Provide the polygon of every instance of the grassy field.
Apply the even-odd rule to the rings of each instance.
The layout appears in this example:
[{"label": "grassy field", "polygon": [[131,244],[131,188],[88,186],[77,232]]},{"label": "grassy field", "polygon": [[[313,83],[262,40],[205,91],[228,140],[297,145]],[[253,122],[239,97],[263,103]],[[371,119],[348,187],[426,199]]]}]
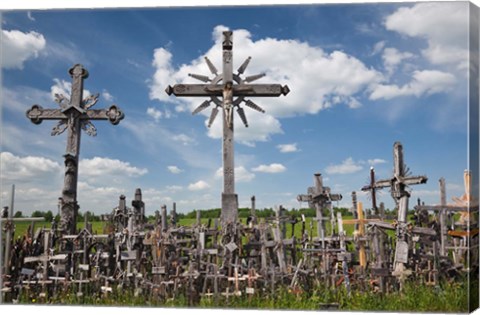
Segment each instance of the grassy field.
[{"label": "grassy field", "polygon": [[[368,291],[364,292],[357,290],[348,295],[343,285],[335,289],[318,286],[307,292],[293,292],[286,287],[278,288],[273,293],[269,290],[249,296],[219,297],[217,301],[212,297],[203,297],[198,304],[190,305],[186,297],[180,293],[173,299],[163,300],[152,298],[147,295],[134,295],[131,290],[120,289],[114,288],[112,292],[107,295],[85,291],[83,297],[79,297],[71,290],[50,298],[48,304],[61,305],[125,306],[150,307],[167,307],[184,308],[188,307],[201,308],[254,309],[275,310],[326,310],[333,306],[336,310],[347,311],[364,311],[368,310],[394,312],[419,312],[464,313],[469,311],[468,305],[475,305],[478,301],[478,281],[469,287],[474,289],[470,292],[466,281],[455,283],[444,283],[438,287],[426,286],[411,282],[406,283],[403,292],[396,292],[384,295]],[[20,304],[36,304],[44,302],[36,295],[23,294],[19,300]],[[469,295],[477,300],[469,300]]]},{"label": "grassy field", "polygon": [[[432,312],[455,313],[468,311],[469,296],[477,298],[474,303],[478,303],[478,280],[468,286],[468,280],[463,281],[444,283],[437,287],[426,286],[407,282],[403,291],[383,295],[369,291],[353,290],[350,296],[346,292],[344,286],[340,286],[335,289],[317,286],[308,292],[293,292],[285,287],[276,289],[273,293],[269,290],[249,296],[232,297],[228,298],[222,297],[218,300],[211,298],[203,298],[193,307],[208,308],[267,309],[314,310],[321,310],[330,304],[344,311],[358,311],[365,310],[407,312]],[[174,299],[160,300],[143,295],[136,296],[129,290],[119,290],[115,289],[107,296],[92,292],[80,298],[71,290],[54,297],[49,297],[48,304],[92,305],[109,306],[191,307],[187,299],[181,294]],[[23,294],[19,302],[25,304],[43,303],[36,294]],[[15,238],[24,235],[28,227],[28,222],[16,223]],[[307,218],[306,231],[316,237],[316,222],[311,218]],[[93,232],[100,234],[104,233],[105,222],[92,222]],[[179,225],[190,226],[195,223],[195,219],[183,219],[179,221]],[[354,229],[353,225],[344,225],[347,235],[351,236]],[[51,224],[47,222],[35,223],[35,228],[45,227],[50,228]],[[295,236],[300,238],[301,230],[301,222],[295,226]],[[291,236],[292,231],[291,224],[287,224],[287,237]],[[84,223],[78,223],[77,228],[82,230]],[[208,219],[202,219],[202,224],[207,224]],[[330,223],[326,222],[328,236]],[[347,216],[343,219],[352,219]],[[241,219],[244,224],[245,219]]]},{"label": "grassy field", "polygon": [[[313,236],[317,236],[316,220],[315,222],[313,218],[306,218],[305,230],[308,234]],[[15,225],[15,238],[23,236],[26,232],[30,223],[28,222],[16,222]],[[92,226],[92,229],[95,234],[103,234],[104,232],[105,222],[91,222]],[[183,226],[191,226],[195,224],[196,220],[192,219],[184,218],[179,220],[178,225]],[[302,237],[301,236],[302,223],[300,222],[295,225],[294,235],[298,238]],[[42,227],[48,228],[52,227],[50,222],[35,222],[35,230]],[[354,225],[349,225],[345,224],[344,229],[349,237],[354,233]],[[289,239],[292,234],[292,225],[287,223],[286,226],[286,234]],[[331,226],[330,222],[326,222],[326,235],[330,235]],[[84,222],[78,222],[77,225],[77,229],[81,230],[84,226]],[[208,222],[208,219],[202,219],[201,221],[205,226]],[[240,218],[243,224],[246,224],[246,218]],[[346,216],[342,219],[352,219],[352,216]],[[211,225],[213,226],[213,219]]]}]

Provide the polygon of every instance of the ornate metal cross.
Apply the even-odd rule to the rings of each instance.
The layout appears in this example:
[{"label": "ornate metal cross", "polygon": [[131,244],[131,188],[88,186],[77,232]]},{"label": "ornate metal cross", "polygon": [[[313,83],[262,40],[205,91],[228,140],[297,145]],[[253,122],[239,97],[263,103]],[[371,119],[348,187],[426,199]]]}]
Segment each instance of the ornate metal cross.
[{"label": "ornate metal cross", "polygon": [[380,188],[391,187],[391,194],[395,201],[398,207],[397,226],[396,228],[397,240],[395,256],[395,266],[397,273],[403,272],[404,266],[408,259],[408,244],[406,240],[408,201],[410,194],[405,188],[410,185],[421,184],[427,183],[428,178],[425,176],[408,176],[403,157],[403,145],[399,142],[395,142],[393,151],[394,159],[394,173],[392,178],[375,182],[372,188]]},{"label": "ornate metal cross", "polygon": [[81,129],[85,130],[88,135],[92,136],[96,136],[96,129],[90,120],[109,120],[113,125],[117,125],[124,117],[123,112],[114,104],[107,109],[95,110],[89,109],[97,103],[99,94],[91,95],[83,100],[83,83],[84,79],[88,78],[88,72],[81,64],[76,64],[68,71],[72,79],[72,86],[70,99],[60,94],[55,94],[55,100],[61,109],[44,109],[40,106],[35,104],[26,112],[27,117],[35,124],[39,124],[44,120],[60,120],[53,129],[51,135],[53,136],[58,135],[67,130],[67,142],[65,158],[65,174],[61,202],[61,227],[64,232],[72,234],[75,233],[76,219],[79,207],[77,201],[77,189],[78,169]]},{"label": "ornate metal cross", "polygon": [[245,126],[249,127],[244,110],[240,105],[243,101],[246,106],[263,113],[265,112],[262,108],[245,97],[275,97],[288,94],[289,90],[288,86],[282,86],[278,84],[247,84],[266,75],[260,74],[241,78],[250,61],[249,56],[239,68],[237,74],[233,74],[232,31],[224,31],[223,36],[223,71],[220,75],[217,69],[209,59],[205,57],[206,62],[211,72],[215,76],[211,79],[207,76],[195,74],[188,75],[206,83],[204,84],[178,84],[165,88],[168,95],[173,94],[178,97],[195,97],[199,96],[210,97],[195,109],[191,114],[195,114],[209,107],[213,101],[215,106],[212,110],[207,127],[210,127],[217,115],[220,107],[223,114],[223,170],[224,186],[222,196],[222,209],[221,218],[224,223],[236,221],[238,209],[238,198],[235,193],[234,178],[234,120],[233,113],[235,106],[238,114]]}]

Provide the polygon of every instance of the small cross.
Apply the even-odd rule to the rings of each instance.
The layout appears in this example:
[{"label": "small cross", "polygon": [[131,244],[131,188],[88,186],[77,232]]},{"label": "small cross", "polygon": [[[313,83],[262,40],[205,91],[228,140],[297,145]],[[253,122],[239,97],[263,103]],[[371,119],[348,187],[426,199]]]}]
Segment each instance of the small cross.
[{"label": "small cross", "polygon": [[[318,173],[314,175],[314,187],[309,187],[307,194],[302,194],[297,196],[297,200],[300,202],[308,202],[311,209],[315,208],[316,210],[317,230],[317,234],[320,239],[324,233],[325,229],[325,225],[324,221],[329,220],[324,218],[322,212],[325,207],[331,205],[331,201],[338,201],[342,199],[342,194],[330,194],[330,187],[323,186],[323,182],[322,175]],[[332,228],[333,231],[333,225]]]}]

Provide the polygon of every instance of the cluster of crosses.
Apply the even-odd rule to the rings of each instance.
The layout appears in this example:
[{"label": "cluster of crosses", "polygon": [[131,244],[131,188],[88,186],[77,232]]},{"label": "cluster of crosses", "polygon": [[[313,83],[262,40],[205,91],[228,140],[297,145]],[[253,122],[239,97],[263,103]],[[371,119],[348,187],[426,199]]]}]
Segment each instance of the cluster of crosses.
[{"label": "cluster of crosses", "polygon": [[[440,179],[441,205],[435,206],[417,205],[414,225],[408,220],[409,186],[427,183],[427,176],[410,176],[405,166],[402,143],[396,141],[393,148],[393,174],[391,178],[376,181],[374,169],[370,169],[370,184],[361,188],[371,195],[373,215],[367,217],[361,202],[357,202],[356,192],[352,192],[352,219],[344,219],[332,205],[344,197],[324,185],[321,173],[314,174],[314,186],[296,198],[300,202],[306,202],[316,213],[307,232],[307,219],[302,215],[301,220],[288,216],[282,206],[278,207],[274,217],[261,219],[256,216],[255,197],[252,197],[251,215],[244,225],[238,217],[238,197],[235,191],[234,156],[234,111],[248,128],[244,106],[263,113],[263,109],[250,99],[256,97],[277,97],[289,94],[289,87],[278,84],[251,84],[266,75],[260,74],[243,77],[251,58],[247,58],[234,74],[232,32],[223,32],[223,63],[221,74],[209,59],[205,59],[212,76],[189,74],[203,84],[177,84],[166,87],[166,93],[179,97],[207,97],[192,113],[196,114],[212,106],[208,127],[222,111],[223,187],[220,218],[202,220],[198,210],[195,224],[187,227],[178,225],[175,202],[169,216],[165,205],[156,214],[155,222],[147,222],[141,190],[136,189],[131,207],[127,207],[126,196],[122,195],[102,235],[94,233],[86,215],[84,228],[78,232],[76,226],[78,213],[77,188],[81,130],[92,136],[97,135],[92,120],[107,120],[116,126],[125,116],[116,104],[100,110],[91,109],[98,101],[98,94],[83,98],[83,84],[89,73],[82,65],[77,64],[68,71],[73,80],[70,98],[57,94],[55,100],[60,108],[47,110],[35,104],[25,113],[33,123],[39,124],[44,120],[58,120],[51,135],[58,135],[67,130],[64,183],[59,201],[60,225],[34,231],[34,223],[42,218],[28,218],[32,223],[27,236],[13,244],[13,186],[10,207],[1,222],[6,222],[5,260],[0,271],[8,275],[8,286],[3,286],[4,277],[0,277],[0,301],[7,293],[13,301],[24,290],[31,290],[45,298],[73,284],[77,287],[77,295],[82,298],[85,287],[96,288],[103,294],[109,294],[114,284],[122,288],[132,288],[137,296],[146,291],[151,298],[173,298],[183,293],[193,305],[200,296],[215,298],[269,291],[275,295],[275,286],[288,284],[292,292],[308,291],[316,284],[325,283],[333,287],[344,284],[349,292],[353,286],[363,290],[368,286],[386,292],[402,285],[407,278],[414,277],[427,283],[439,284],[439,277],[449,277],[478,268],[478,263],[472,266],[466,257],[476,256],[468,250],[478,239],[478,201],[470,195],[471,175],[465,172],[466,194],[457,200],[455,205],[446,205],[445,180]],[[383,204],[377,207],[376,191],[389,187],[398,213],[393,220],[386,216]],[[456,228],[452,213],[461,213],[460,231]],[[350,237],[343,225],[355,225],[355,232]],[[301,223],[300,238],[295,233],[296,223]],[[436,225],[429,221],[430,213],[434,213]],[[291,223],[291,235],[287,235],[287,223]]]}]

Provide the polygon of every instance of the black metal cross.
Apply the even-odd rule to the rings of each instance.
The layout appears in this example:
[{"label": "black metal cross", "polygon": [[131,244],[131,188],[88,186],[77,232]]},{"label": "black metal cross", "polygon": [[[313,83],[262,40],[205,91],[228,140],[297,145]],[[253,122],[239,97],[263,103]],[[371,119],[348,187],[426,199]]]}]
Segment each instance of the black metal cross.
[{"label": "black metal cross", "polygon": [[77,191],[78,169],[81,129],[85,130],[88,135],[92,136],[96,136],[96,129],[90,120],[109,120],[113,125],[117,125],[124,117],[123,112],[114,104],[107,109],[95,110],[89,109],[97,103],[99,94],[91,95],[83,100],[83,83],[84,79],[88,78],[88,72],[81,64],[76,64],[68,71],[72,79],[72,86],[70,99],[60,94],[55,94],[55,100],[61,109],[44,109],[40,106],[35,104],[26,112],[27,117],[35,124],[39,124],[44,120],[60,120],[53,129],[51,135],[53,136],[58,135],[67,130],[67,142],[65,158],[65,175],[61,201],[61,228],[64,232],[72,234],[75,233],[76,219],[79,207],[77,201]]},{"label": "black metal cross", "polygon": [[178,97],[210,97],[210,100],[205,101],[191,113],[195,114],[209,107],[213,101],[215,106],[212,110],[208,124],[209,128],[218,114],[219,108],[223,109],[223,170],[224,186],[222,196],[222,210],[221,217],[223,222],[235,222],[238,214],[238,198],[235,193],[234,178],[234,144],[233,113],[235,106],[238,114],[245,126],[249,127],[244,110],[240,105],[243,101],[246,106],[263,113],[266,111],[245,97],[275,97],[288,94],[289,90],[288,86],[282,86],[278,84],[247,84],[266,75],[260,74],[241,78],[249,63],[250,57],[238,68],[238,74],[233,74],[232,31],[224,31],[223,36],[223,71],[221,75],[209,59],[204,57],[213,76],[213,80],[207,76],[195,74],[188,75],[203,82],[205,84],[178,84],[165,88],[168,95],[173,94]]}]

